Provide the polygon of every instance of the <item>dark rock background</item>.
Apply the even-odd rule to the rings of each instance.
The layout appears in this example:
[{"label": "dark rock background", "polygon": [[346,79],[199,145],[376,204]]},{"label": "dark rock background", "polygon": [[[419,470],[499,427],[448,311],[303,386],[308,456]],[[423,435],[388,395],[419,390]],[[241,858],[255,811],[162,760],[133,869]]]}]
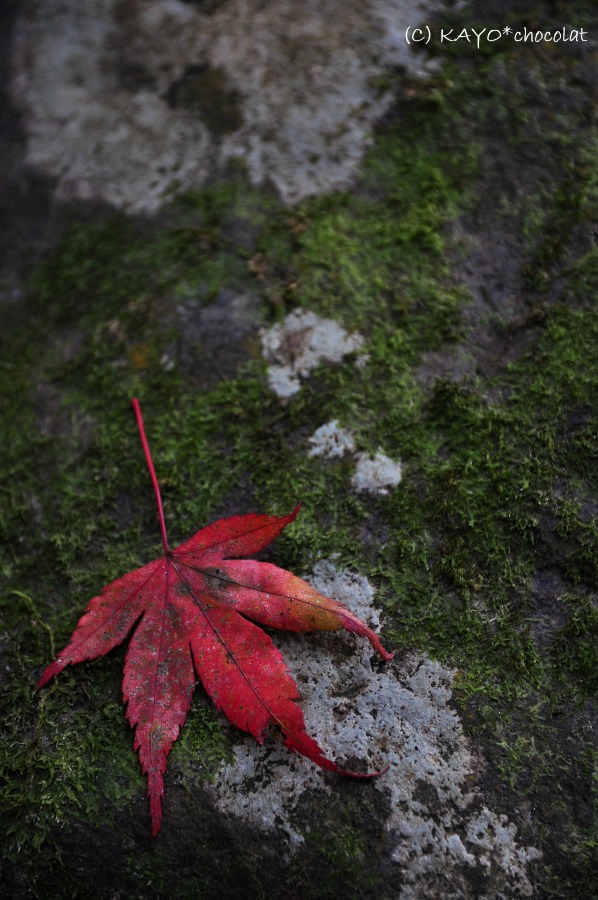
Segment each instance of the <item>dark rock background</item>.
[{"label": "dark rock background", "polygon": [[[305,4],[174,3],[144,2],[95,3],[88,12],[63,18],[68,5],[6,1],[0,11],[0,335],[2,434],[0,450],[2,619],[0,632],[2,888],[7,897],[351,897],[418,898],[591,897],[595,892],[595,758],[598,344],[596,305],[598,23],[593,3],[474,3],[430,9],[384,2],[333,4],[328,12]],[[264,557],[308,577],[367,619],[398,654],[382,666],[362,643],[341,635],[275,636],[301,691],[309,730],[340,763],[390,770],[372,783],[332,779],[286,751],[272,734],[261,748],[222,721],[198,687],[187,724],[169,758],[163,829],[150,839],[145,788],[119,698],[124,649],[65,673],[40,695],[35,683],[101,586],[159,553],[153,501],[128,404],[135,393],[143,403],[173,539],[183,539],[212,519],[255,509],[283,512],[303,498],[302,516]],[[64,108],[60,128],[40,102],[44,35],[65,20],[101,56],[75,54],[77,78],[64,66],[65,84],[88,93]],[[440,28],[586,29],[587,42],[439,42]],[[179,135],[180,198],[171,181],[163,199],[151,179],[144,203],[145,165],[167,128]],[[164,111],[139,144],[135,129],[115,142],[113,176],[107,147],[135,103]],[[355,468],[380,454],[402,474],[390,486],[355,488]],[[343,456],[310,455],[315,431],[326,423],[353,439]],[[426,58],[411,59],[401,28],[428,21],[434,36]],[[276,395],[274,364],[298,376],[296,394]],[[319,330],[292,331],[297,308],[311,312]],[[93,37],[97,25],[112,22],[104,44]],[[281,341],[275,359],[267,349],[275,327]],[[95,126],[84,118],[97,99]]]}]

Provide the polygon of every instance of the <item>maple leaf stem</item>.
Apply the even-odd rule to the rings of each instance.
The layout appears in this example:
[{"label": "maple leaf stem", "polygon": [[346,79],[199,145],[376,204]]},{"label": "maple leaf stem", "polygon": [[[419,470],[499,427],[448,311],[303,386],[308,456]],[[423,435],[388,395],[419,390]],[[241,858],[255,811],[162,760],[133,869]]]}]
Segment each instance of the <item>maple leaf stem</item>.
[{"label": "maple leaf stem", "polygon": [[165,555],[169,553],[168,543],[162,501],[159,486],[153,463],[149,446],[145,433],[143,419],[139,402],[137,398],[133,398],[131,402],[134,410],[142,444],[151,478],[156,498],[163,546]]}]

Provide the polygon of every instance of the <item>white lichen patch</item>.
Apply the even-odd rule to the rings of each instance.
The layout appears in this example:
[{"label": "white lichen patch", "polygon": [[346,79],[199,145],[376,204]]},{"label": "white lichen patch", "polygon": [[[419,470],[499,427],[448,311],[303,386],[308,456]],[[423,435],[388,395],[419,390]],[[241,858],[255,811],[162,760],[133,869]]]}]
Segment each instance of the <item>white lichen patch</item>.
[{"label": "white lichen patch", "polygon": [[316,430],[312,436],[308,439],[311,446],[308,455],[312,457],[322,456],[330,458],[342,458],[346,452],[351,453],[355,448],[355,444],[353,436],[350,431],[339,427],[338,420],[334,420],[326,423]]},{"label": "white lichen patch", "polygon": [[406,44],[405,29],[422,21],[436,4],[422,0],[329,0],[324,4],[286,0],[229,0],[216,5],[167,0],[35,0],[21,16],[13,65],[13,96],[20,106],[27,135],[27,162],[56,179],[58,196],[100,199],[133,212],[152,212],[172,194],[199,186],[232,158],[243,158],[253,183],[273,182],[285,202],[348,185],[369,142],[373,123],[388,107],[393,97],[375,86],[386,69],[397,65],[418,74],[428,65]]},{"label": "white lichen patch", "polygon": [[[373,771],[389,763],[390,769],[371,783],[390,801],[385,826],[389,839],[388,864],[397,868],[397,897],[408,900],[431,896],[474,897],[466,874],[471,871],[474,881],[486,884],[486,897],[522,898],[533,894],[527,871],[528,863],[539,856],[538,851],[518,844],[516,824],[490,811],[475,783],[482,764],[467,739],[451,700],[455,672],[415,652],[399,662],[372,666],[373,653],[368,643],[344,634],[283,635],[278,642],[301,691],[307,727],[331,758]],[[212,796],[220,811],[264,831],[286,836],[290,852],[304,840],[299,803],[307,791],[331,792],[337,783],[306,760],[291,754],[272,736],[262,748],[243,737],[236,751],[237,762],[222,769]],[[338,571],[330,562],[320,562],[310,580],[320,591],[341,600],[376,629],[379,617],[373,606],[374,590],[365,577]],[[338,652],[341,642],[350,642],[356,650],[350,657]]]},{"label": "white lichen patch", "polygon": [[374,456],[359,453],[355,472],[352,479],[352,484],[357,492],[377,493],[383,495],[388,494],[390,490],[400,483],[402,476],[402,468],[400,463],[392,460],[380,451]]},{"label": "white lichen patch", "polygon": [[352,483],[355,491],[385,495],[399,484],[402,478],[402,468],[400,463],[391,459],[380,450],[373,456],[360,452],[355,453],[355,439],[350,430],[339,427],[337,419],[320,426],[308,440],[311,447],[308,453],[309,457],[321,456],[329,458],[341,458],[348,454],[352,455],[355,461],[355,471],[352,477]]},{"label": "white lichen patch", "polygon": [[350,334],[336,321],[318,317],[314,312],[296,309],[285,318],[284,323],[278,324],[267,330],[262,329],[260,333],[264,357],[270,364],[268,370],[268,382],[272,390],[282,399],[289,398],[300,390],[301,380],[306,377],[322,362],[338,363],[347,355],[361,350],[364,343],[363,337],[356,332]]}]

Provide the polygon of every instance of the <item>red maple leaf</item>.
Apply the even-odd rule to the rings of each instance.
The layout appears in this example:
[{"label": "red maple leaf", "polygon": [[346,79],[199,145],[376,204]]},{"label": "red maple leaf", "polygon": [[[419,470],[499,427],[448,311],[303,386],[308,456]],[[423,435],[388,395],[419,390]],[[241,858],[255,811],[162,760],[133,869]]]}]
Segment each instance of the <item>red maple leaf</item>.
[{"label": "red maple leaf", "polygon": [[230,721],[262,742],[270,721],[278,725],[286,745],[331,772],[363,778],[379,775],[347,772],[325,757],[320,747],[306,732],[298,691],[281,655],[268,635],[248,619],[273,628],[301,631],[344,629],[365,637],[386,661],[392,658],[373,631],[338,601],[324,596],[300,578],[269,563],[238,558],[261,551],[297,516],[299,505],[289,516],[247,515],[224,518],[203,529],[173,550],[169,550],[160,492],[145,433],[139,403],[132,401],[157,501],[164,555],[110,583],[90,602],[64,650],[44,672],[38,684],[39,689],[68,665],[103,656],[123,642],[135,625],[124,664],[123,695],[143,771],[147,775],[153,836],[160,828],[166,758],[186,718],[198,676],[207,693]]}]

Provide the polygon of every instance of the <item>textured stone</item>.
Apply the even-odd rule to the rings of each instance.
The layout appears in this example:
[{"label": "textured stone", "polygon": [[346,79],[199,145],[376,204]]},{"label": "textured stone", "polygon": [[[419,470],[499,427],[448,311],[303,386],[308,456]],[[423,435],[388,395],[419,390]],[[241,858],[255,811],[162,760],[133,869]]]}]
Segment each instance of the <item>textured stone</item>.
[{"label": "textured stone", "polygon": [[[333,760],[358,759],[363,769],[373,771],[389,764],[389,770],[374,781],[375,789],[391,800],[386,826],[392,844],[391,859],[401,873],[403,886],[396,896],[408,900],[431,896],[470,897],[469,888],[462,880],[461,870],[478,869],[491,897],[532,896],[532,889],[526,870],[529,862],[540,857],[538,850],[518,844],[516,824],[489,809],[477,780],[484,763],[465,735],[458,715],[450,703],[455,673],[424,655],[413,652],[401,661],[380,667],[372,663],[371,647],[355,638],[320,635],[282,635],[276,639],[300,687],[307,726]],[[236,748],[236,762],[221,769],[214,795],[218,809],[263,832],[286,836],[290,854],[304,842],[304,832],[297,809],[303,796],[313,791],[330,793],[330,779],[306,760],[289,754],[283,746],[270,740],[262,748],[244,739]],[[338,570],[330,561],[321,561],[309,580],[321,591],[345,602],[352,610],[378,630],[380,616],[374,606],[374,589],[365,577]],[[333,650],[339,640],[354,644],[354,653],[339,660]]]},{"label": "textured stone", "polygon": [[93,0],[82,5],[76,0],[38,0],[21,19],[13,67],[12,93],[22,110],[27,132],[27,163],[56,179],[58,197],[102,200],[132,212],[152,212],[174,194],[201,184],[231,159],[243,158],[253,183],[271,181],[287,204],[315,193],[348,186],[367,145],[373,123],[387,108],[392,97],[374,85],[387,67],[399,65],[417,74],[425,68],[424,60],[412,53],[404,38],[404,29],[421,21],[430,5],[418,0],[330,0],[321,6],[302,0],[232,0],[218,4],[195,5],[177,0]]},{"label": "textured stone", "polygon": [[283,323],[261,332],[261,336],[264,356],[270,363],[268,371],[268,379],[271,389],[281,398],[285,399],[300,391],[301,379],[306,377],[323,361],[338,363],[347,355],[360,350],[363,345],[363,337],[356,332],[349,334],[337,321],[319,318],[314,312],[296,309],[285,318]]},{"label": "textured stone", "polygon": [[310,456],[322,456],[330,458],[342,458],[346,452],[352,452],[356,446],[351,432],[346,429],[339,428],[337,419],[333,421],[326,423],[316,430],[309,440],[311,447],[308,454]]},{"label": "textured stone", "polygon": [[401,464],[393,461],[379,450],[374,457],[364,454],[358,454],[356,469],[352,481],[354,487],[359,492],[386,494],[400,483],[402,476]]}]

